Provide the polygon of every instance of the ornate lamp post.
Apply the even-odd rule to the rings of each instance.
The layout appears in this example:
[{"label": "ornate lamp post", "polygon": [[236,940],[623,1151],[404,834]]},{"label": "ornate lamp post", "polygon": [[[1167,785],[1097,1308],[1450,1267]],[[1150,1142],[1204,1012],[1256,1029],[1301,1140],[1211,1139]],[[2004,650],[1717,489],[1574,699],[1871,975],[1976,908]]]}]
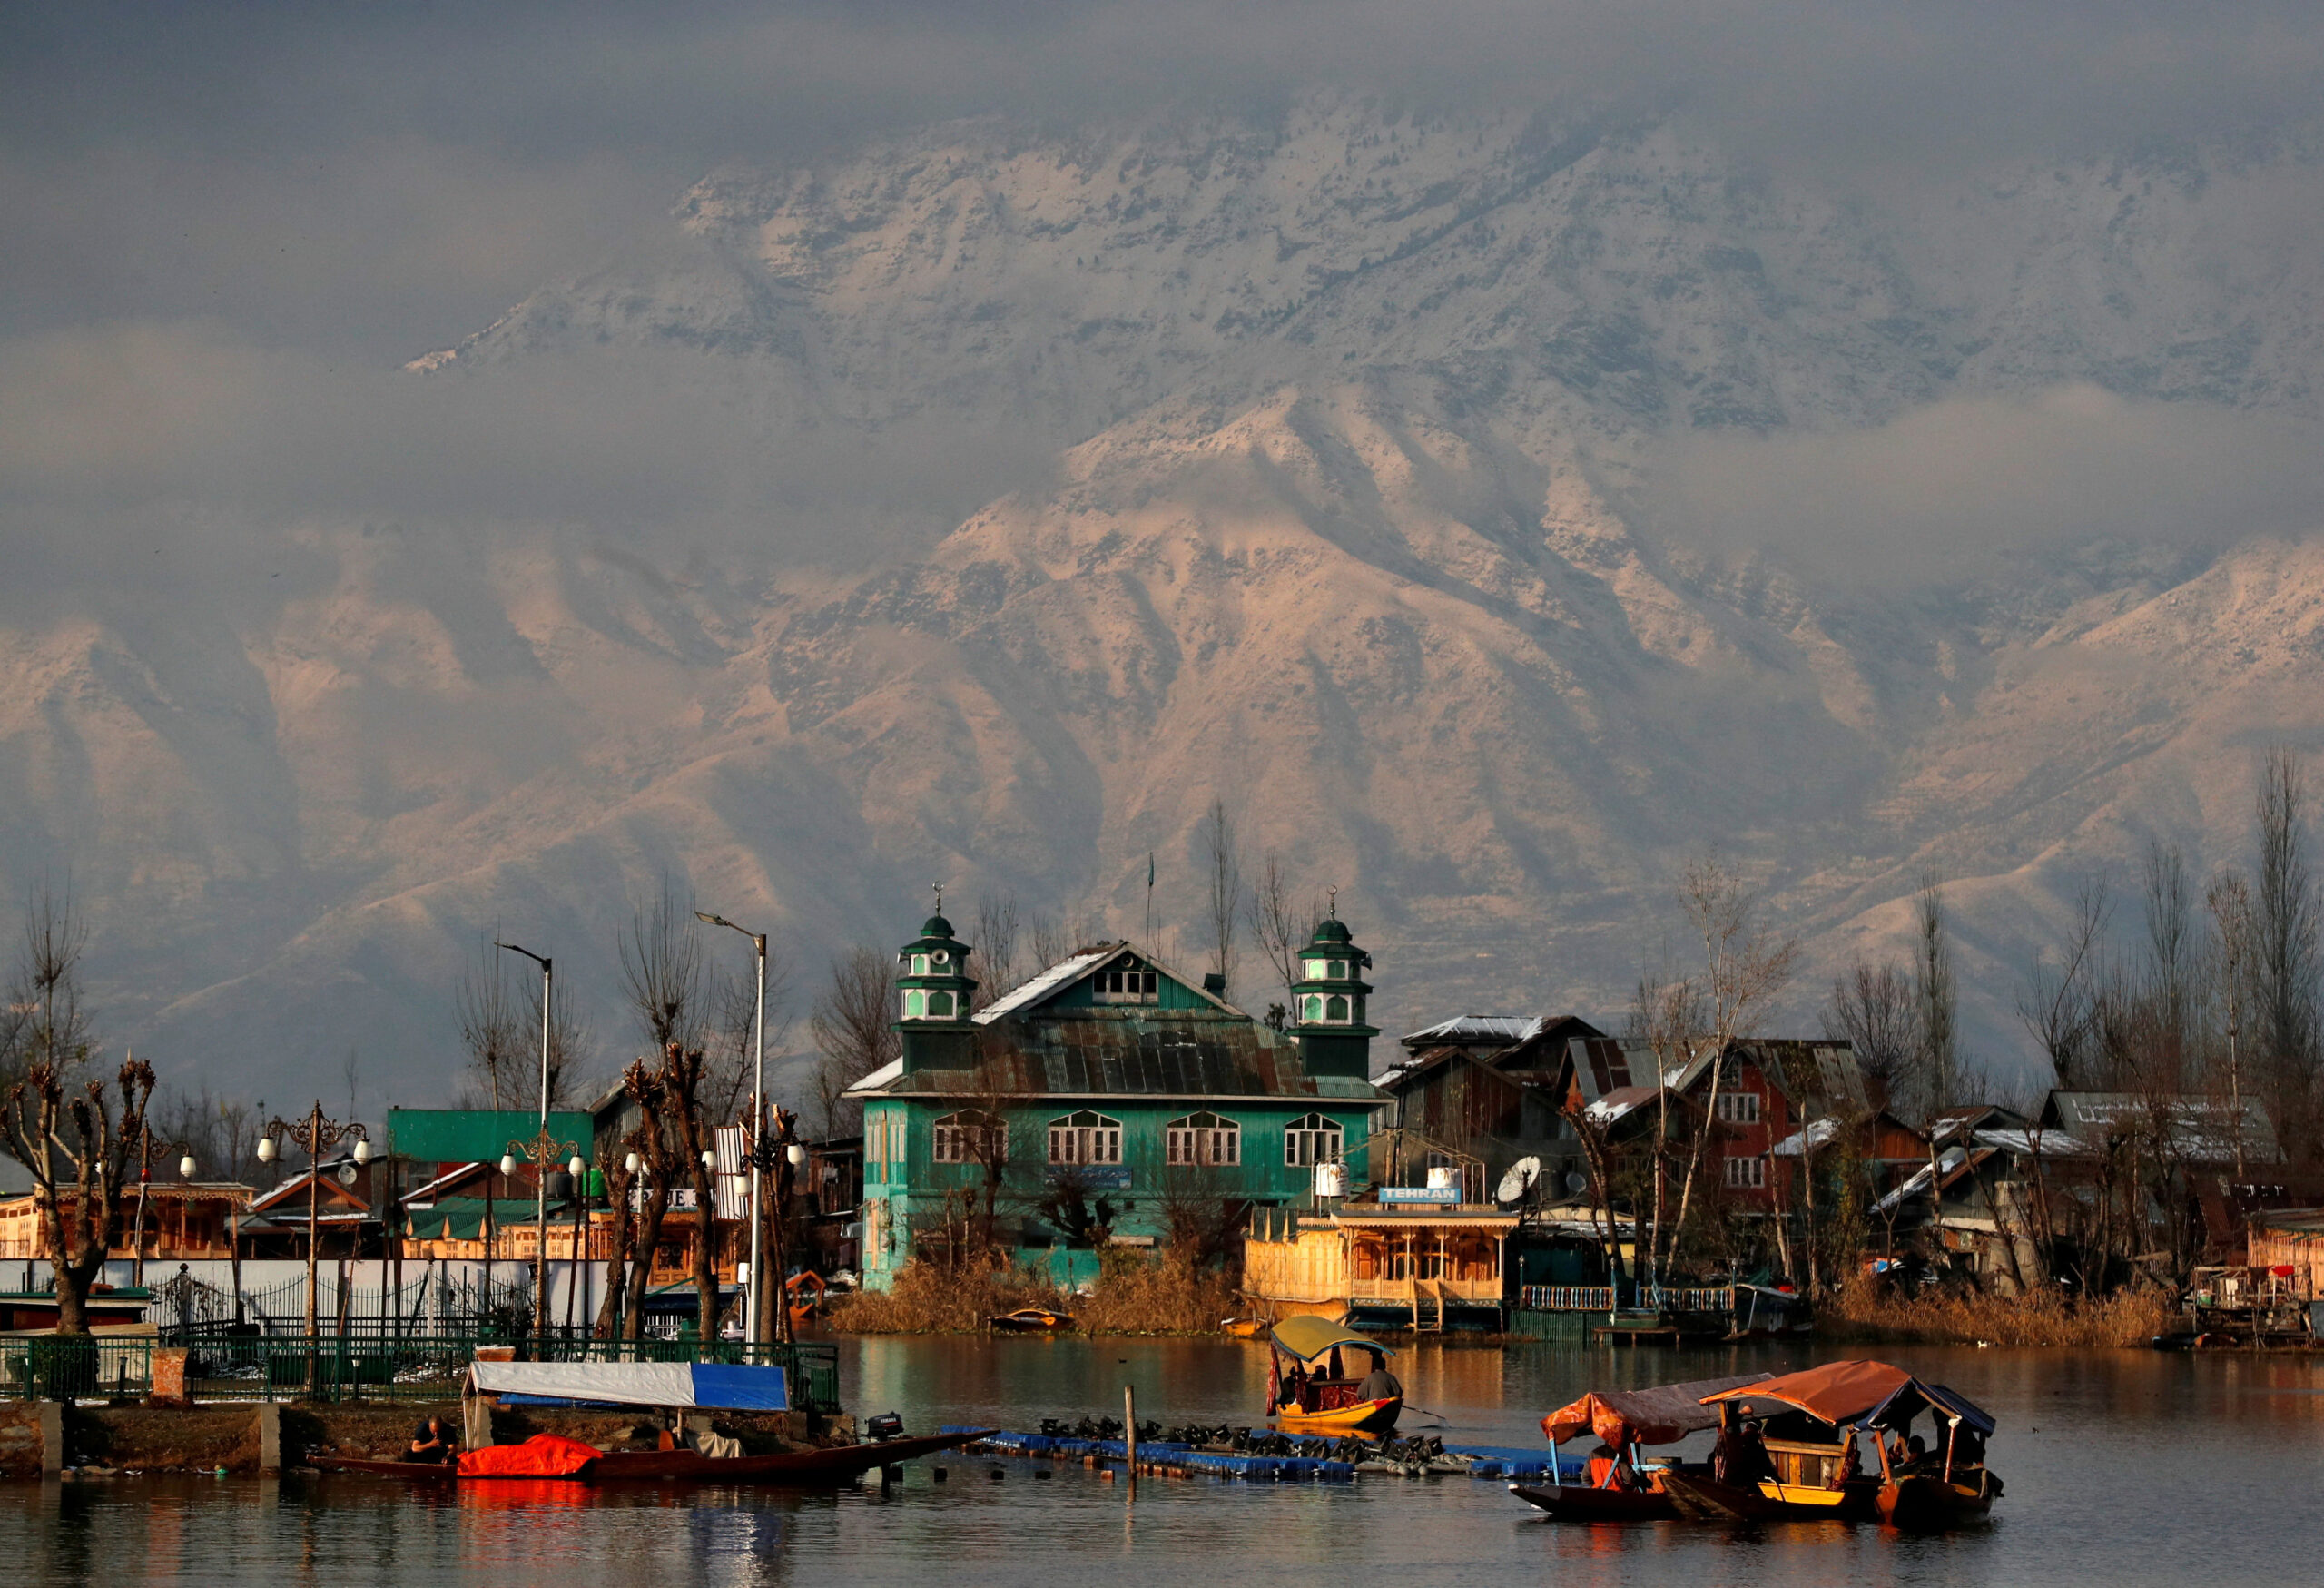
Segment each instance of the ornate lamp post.
[{"label": "ornate lamp post", "polygon": [[[707,924],[729,928],[752,940],[756,967],[756,999],[753,1031],[753,1107],[749,1138],[755,1140],[767,1110],[763,1081],[763,1047],[768,935],[752,932],[719,915],[695,911],[697,919]],[[751,1345],[765,1342],[763,1297],[765,1275],[762,1242],[763,1212],[761,1175],[771,1164],[763,1164],[755,1150],[750,1155],[751,1177],[748,1192],[751,1222],[748,1290],[748,1305],[751,1320],[747,1332]],[[705,1212],[704,1228],[707,1239],[708,1217]]]},{"label": "ornate lamp post", "polygon": [[272,1163],[280,1152],[275,1138],[284,1135],[310,1156],[308,1210],[307,1283],[305,1307],[305,1333],[311,1343],[317,1330],[317,1241],[320,1156],[343,1140],[352,1139],[356,1144],[353,1153],[355,1162],[360,1166],[369,1162],[371,1152],[367,1129],[359,1121],[342,1124],[322,1116],[318,1100],[306,1119],[292,1122],[275,1118],[265,1126],[257,1149],[260,1161]]},{"label": "ornate lamp post", "polygon": [[771,1302],[764,1285],[763,1271],[754,1254],[749,1303],[753,1319],[752,1344],[765,1344],[770,1333],[775,1342],[793,1339],[783,1276],[787,1267],[784,1251],[784,1206],[794,1170],[805,1161],[805,1149],[793,1138],[795,1116],[779,1109],[774,1111],[774,1127],[772,1131],[758,1129],[755,1120],[745,1137],[745,1157],[752,1169],[753,1238],[765,1214],[757,1198],[761,1174],[775,1175],[774,1292]]},{"label": "ornate lamp post", "polygon": [[537,1188],[537,1215],[535,1278],[535,1302],[537,1352],[546,1347],[547,1312],[546,1287],[546,1186],[548,1169],[566,1156],[578,1162],[576,1144],[571,1140],[558,1141],[547,1129],[545,1108],[540,1129],[531,1140],[510,1140],[499,1166],[504,1178],[514,1175],[520,1159],[534,1165]]},{"label": "ornate lamp post", "polygon": [[196,1171],[195,1161],[187,1144],[162,1139],[148,1124],[141,1124],[137,1143],[139,1170],[138,1204],[133,1225],[133,1286],[142,1287],[143,1261],[143,1233],[149,1188],[151,1161],[157,1156],[166,1159],[172,1152],[182,1153],[180,1163],[181,1179],[190,1181]]}]

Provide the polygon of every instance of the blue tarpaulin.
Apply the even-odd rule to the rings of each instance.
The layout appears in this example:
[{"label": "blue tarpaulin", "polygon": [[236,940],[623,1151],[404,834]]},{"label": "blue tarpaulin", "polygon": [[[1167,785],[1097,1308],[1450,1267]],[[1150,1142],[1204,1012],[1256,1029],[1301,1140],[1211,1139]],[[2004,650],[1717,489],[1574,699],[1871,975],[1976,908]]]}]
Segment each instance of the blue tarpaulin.
[{"label": "blue tarpaulin", "polygon": [[471,1363],[467,1377],[468,1393],[494,1396],[509,1404],[617,1406],[631,1406],[742,1411],[789,1411],[786,1370],[781,1366],[673,1363],[649,1364],[477,1362]]}]

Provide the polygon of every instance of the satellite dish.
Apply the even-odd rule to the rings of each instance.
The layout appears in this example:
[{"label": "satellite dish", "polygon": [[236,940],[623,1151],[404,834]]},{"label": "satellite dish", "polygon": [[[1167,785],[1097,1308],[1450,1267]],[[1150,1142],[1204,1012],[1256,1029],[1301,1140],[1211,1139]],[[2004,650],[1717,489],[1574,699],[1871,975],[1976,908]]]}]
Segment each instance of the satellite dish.
[{"label": "satellite dish", "polygon": [[337,1178],[343,1186],[353,1188],[359,1179],[359,1171],[356,1165],[350,1162],[341,1164],[337,1172]]},{"label": "satellite dish", "polygon": [[1569,1171],[1565,1177],[1565,1183],[1569,1192],[1577,1195],[1581,1194],[1587,1189],[1589,1182],[1587,1177],[1580,1171]]},{"label": "satellite dish", "polygon": [[1516,1161],[1500,1181],[1496,1193],[1497,1201],[1505,1204],[1514,1203],[1522,1199],[1539,1179],[1541,1167],[1539,1158],[1528,1156]]}]

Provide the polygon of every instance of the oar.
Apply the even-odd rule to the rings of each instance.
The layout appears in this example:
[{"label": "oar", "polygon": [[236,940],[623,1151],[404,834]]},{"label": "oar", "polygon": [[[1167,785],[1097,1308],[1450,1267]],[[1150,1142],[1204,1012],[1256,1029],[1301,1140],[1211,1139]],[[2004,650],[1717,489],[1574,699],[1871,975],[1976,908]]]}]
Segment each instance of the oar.
[{"label": "oar", "polygon": [[1442,1424],[1450,1423],[1444,1415],[1406,1403],[1400,1410],[1436,1419]]}]

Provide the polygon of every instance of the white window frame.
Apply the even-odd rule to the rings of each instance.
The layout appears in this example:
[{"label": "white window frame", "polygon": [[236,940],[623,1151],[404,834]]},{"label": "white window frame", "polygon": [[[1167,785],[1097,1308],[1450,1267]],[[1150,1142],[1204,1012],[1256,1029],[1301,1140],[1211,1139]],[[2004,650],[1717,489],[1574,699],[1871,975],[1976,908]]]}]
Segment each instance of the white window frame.
[{"label": "white window frame", "polygon": [[1311,1168],[1319,1163],[1341,1161],[1344,1147],[1344,1127],[1317,1111],[1293,1120],[1285,1129],[1284,1162],[1286,1167]]},{"label": "white window frame", "polygon": [[986,1164],[990,1161],[1006,1162],[1008,1129],[1006,1119],[976,1109],[960,1110],[935,1120],[932,1130],[932,1161],[939,1164]]},{"label": "white window frame", "polygon": [[1758,1125],[1761,1118],[1761,1097],[1758,1091],[1744,1089],[1721,1092],[1718,1102],[1717,1116],[1720,1122],[1738,1125]]},{"label": "white window frame", "polygon": [[1101,1004],[1155,1004],[1159,1002],[1158,972],[1133,962],[1125,962],[1093,973],[1091,983],[1093,1001]]},{"label": "white window frame", "polygon": [[1730,1189],[1751,1190],[1765,1189],[1767,1183],[1767,1162],[1764,1158],[1754,1155],[1728,1156],[1725,1160],[1724,1179],[1726,1186]]},{"label": "white window frame", "polygon": [[903,991],[901,1018],[905,1020],[925,1019],[926,994],[922,989],[908,988]]},{"label": "white window frame", "polygon": [[1048,1126],[1048,1163],[1059,1167],[1081,1167],[1120,1164],[1122,1160],[1122,1128],[1120,1120],[1086,1110],[1052,1119]]},{"label": "white window frame", "polygon": [[1199,1168],[1239,1168],[1241,1127],[1238,1121],[1206,1110],[1170,1121],[1166,1128],[1166,1162],[1169,1167]]}]

